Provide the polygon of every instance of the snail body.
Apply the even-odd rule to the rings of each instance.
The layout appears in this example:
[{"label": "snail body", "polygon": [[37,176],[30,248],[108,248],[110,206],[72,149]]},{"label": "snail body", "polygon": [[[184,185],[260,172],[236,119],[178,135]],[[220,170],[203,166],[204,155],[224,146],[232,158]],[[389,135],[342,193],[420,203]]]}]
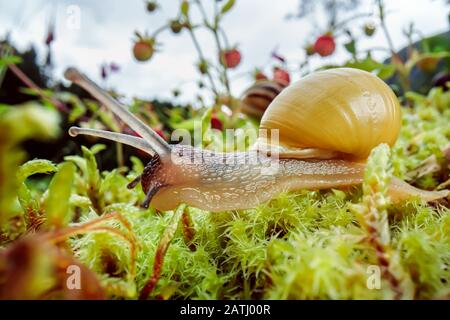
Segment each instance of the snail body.
[{"label": "snail body", "polygon": [[146,194],[154,187],[154,182],[163,187],[152,198],[152,205],[161,210],[170,210],[183,203],[210,211],[219,211],[251,208],[272,198],[283,191],[303,189],[320,189],[349,186],[362,182],[363,165],[340,160],[306,161],[295,159],[276,159],[254,151],[227,153],[219,153],[186,146],[174,146],[172,152],[171,160],[157,166],[153,165],[147,166],[141,178],[143,189]]},{"label": "snail body", "polygon": [[[73,136],[84,134],[101,137],[131,145],[150,154],[152,158],[142,174],[128,185],[133,188],[140,181],[146,196],[143,206],[148,207],[150,203],[159,210],[172,210],[182,203],[213,212],[227,210],[251,208],[272,198],[281,192],[302,189],[324,189],[351,186],[363,182],[364,162],[372,148],[382,143],[394,144],[400,128],[400,107],[394,94],[386,84],[372,74],[354,69],[343,68],[318,72],[285,89],[272,102],[261,119],[261,129],[266,132],[260,136],[255,147],[246,152],[220,153],[183,145],[169,145],[154,132],[83,75],[74,69],[67,69],[66,78],[82,86],[143,137],[141,138],[105,131],[72,127],[68,132]],[[394,200],[417,196],[429,201],[446,196],[447,191],[430,192],[417,189],[394,177],[390,187],[390,195]]]}]

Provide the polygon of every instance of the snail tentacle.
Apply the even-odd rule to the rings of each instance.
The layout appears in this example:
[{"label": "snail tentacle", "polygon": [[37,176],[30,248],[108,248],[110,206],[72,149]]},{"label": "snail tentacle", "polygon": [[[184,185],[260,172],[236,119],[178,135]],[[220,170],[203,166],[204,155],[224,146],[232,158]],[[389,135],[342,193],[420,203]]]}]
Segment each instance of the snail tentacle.
[{"label": "snail tentacle", "polygon": [[149,205],[151,201],[155,195],[159,190],[162,186],[162,185],[158,183],[155,183],[151,184],[147,193],[145,199],[141,205],[143,208],[148,209]]},{"label": "snail tentacle", "polygon": [[137,185],[141,180],[141,175],[138,175],[135,179],[128,184],[127,183],[127,188],[130,189],[132,189],[136,187]]},{"label": "snail tentacle", "polygon": [[92,129],[86,128],[72,127],[69,129],[69,133],[72,137],[76,137],[78,135],[86,135],[91,136],[98,137],[121,143],[128,145],[141,150],[153,156],[155,154],[155,150],[152,147],[148,142],[141,138],[119,133],[101,130]]},{"label": "snail tentacle", "polygon": [[152,149],[162,157],[170,154],[171,149],[169,145],[154,131],[133,114],[130,112],[101,88],[83,74],[74,68],[68,68],[65,72],[65,78],[77,84],[83,88],[102,103],[148,142]]}]

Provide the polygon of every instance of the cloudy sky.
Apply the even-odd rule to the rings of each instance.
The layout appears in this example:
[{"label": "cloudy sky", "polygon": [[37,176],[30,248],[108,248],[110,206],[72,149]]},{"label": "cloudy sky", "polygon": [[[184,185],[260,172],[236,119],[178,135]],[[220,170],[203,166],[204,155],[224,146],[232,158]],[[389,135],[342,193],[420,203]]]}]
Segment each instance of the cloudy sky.
[{"label": "cloudy sky", "polygon": [[[148,63],[137,63],[132,56],[132,37],[135,30],[151,32],[176,15],[179,4],[179,0],[159,0],[161,7],[157,14],[146,13],[144,0],[113,0],[103,1],[81,0],[14,0],[0,0],[0,38],[9,32],[12,40],[21,50],[34,43],[43,60],[45,52],[44,41],[49,20],[53,13],[56,17],[56,37],[53,47],[55,77],[60,78],[65,68],[70,65],[76,66],[84,71],[95,80],[100,81],[100,67],[102,63],[116,62],[121,68],[120,73],[113,75],[105,85],[129,96],[169,98],[173,89],[179,86],[183,94],[178,98],[180,102],[191,101],[197,91],[196,82],[198,75],[194,65],[198,59],[187,32],[175,36],[168,32],[163,34],[161,51]],[[319,11],[304,20],[286,19],[286,15],[297,12],[298,0],[237,0],[236,5],[223,21],[230,43],[239,45],[243,58],[241,66],[231,74],[234,94],[239,94],[251,81],[248,73],[256,66],[265,66],[274,48],[295,66],[304,60],[303,46],[325,28],[324,12]],[[387,20],[396,48],[402,47],[407,43],[402,31],[411,21],[424,36],[448,30],[448,7],[445,0],[388,0],[387,4],[388,16]],[[348,57],[341,44],[336,53],[330,58],[313,58],[312,65],[317,66],[323,63],[339,63]],[[372,39],[360,42],[362,48],[386,46],[385,39],[379,29]],[[214,42],[207,33],[199,33],[199,38],[208,56],[214,54]],[[374,12],[373,0],[361,0],[362,4],[358,10],[362,12]],[[80,28],[74,28],[70,18],[74,8],[80,12]],[[352,24],[356,33],[369,18],[364,18]],[[380,51],[376,54],[381,58],[386,54]],[[207,3],[213,0],[202,0]]]}]

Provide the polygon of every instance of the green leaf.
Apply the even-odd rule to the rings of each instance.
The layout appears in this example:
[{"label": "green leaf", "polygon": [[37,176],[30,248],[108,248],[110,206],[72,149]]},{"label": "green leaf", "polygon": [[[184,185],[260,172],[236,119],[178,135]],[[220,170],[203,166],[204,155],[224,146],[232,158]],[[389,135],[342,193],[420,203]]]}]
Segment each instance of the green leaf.
[{"label": "green leaf", "polygon": [[83,176],[85,176],[87,175],[87,171],[86,160],[80,156],[65,156],[64,159],[66,161],[70,161],[77,165],[78,167],[82,172]]},{"label": "green leaf", "polygon": [[12,124],[10,129],[15,128],[12,130],[8,131],[8,139],[12,141],[21,141],[30,138],[41,139],[56,138],[60,131],[59,123],[60,119],[60,115],[53,110],[47,109],[38,104],[30,102],[23,106],[11,108],[10,112],[4,112],[2,115],[1,122]]},{"label": "green leaf", "polygon": [[100,175],[98,169],[97,163],[93,152],[89,149],[83,146],[82,147],[83,157],[85,158],[87,166],[87,172],[89,183],[89,185],[94,186],[99,184],[100,179]]},{"label": "green leaf", "polygon": [[388,79],[394,74],[395,70],[395,66],[391,64],[386,64],[380,63],[376,61],[369,56],[363,60],[353,61],[349,61],[343,66],[348,67],[355,68],[367,71],[372,72],[382,79]]},{"label": "green leaf", "polygon": [[5,104],[1,104],[0,102],[0,115],[4,112],[8,111],[11,107],[12,106]]},{"label": "green leaf", "polygon": [[71,123],[75,122],[75,121],[86,113],[87,109],[86,107],[79,97],[71,93],[67,92],[62,92],[64,93],[57,94],[57,98],[63,102],[72,104],[72,108],[69,115],[69,123]]},{"label": "green leaf", "polygon": [[0,58],[0,67],[2,67],[11,64],[18,64],[22,62],[22,61],[21,57],[12,55],[8,56],[4,56]]},{"label": "green leaf", "polygon": [[144,171],[144,166],[142,162],[138,157],[132,156],[131,155],[130,160],[132,163],[132,170],[137,173],[142,173],[143,169]]},{"label": "green leaf", "polygon": [[76,195],[78,194],[73,194],[70,198],[70,205],[76,207],[87,209],[91,206],[91,202],[89,198],[84,196]]},{"label": "green leaf", "polygon": [[178,123],[175,123],[171,124],[172,128],[175,129],[183,129],[191,131],[194,130],[195,124],[195,119],[193,118],[189,118],[191,119],[187,119]]},{"label": "green leaf", "polygon": [[345,44],[344,46],[347,51],[353,55],[357,54],[356,53],[356,44],[354,40],[352,38],[352,40]]},{"label": "green leaf", "polygon": [[228,0],[223,6],[221,9],[221,14],[225,14],[226,13],[230,10],[231,10],[235,3],[235,0]]},{"label": "green leaf", "polygon": [[183,0],[181,4],[181,12],[183,16],[187,17],[189,12],[189,2],[187,0]]},{"label": "green leaf", "polygon": [[50,184],[48,191],[48,196],[45,203],[45,208],[46,224],[48,227],[59,228],[66,226],[70,222],[71,218],[69,214],[69,201],[73,184],[75,171],[75,167],[71,162],[66,162],[61,164],[57,172],[54,176]]},{"label": "green leaf", "polygon": [[40,173],[51,173],[57,171],[57,166],[50,161],[49,160],[41,159],[36,159],[27,162],[22,165],[19,170],[17,174],[18,182],[21,183],[25,181],[29,176]]},{"label": "green leaf", "polygon": [[29,189],[25,183],[25,181],[29,176],[40,173],[51,173],[57,171],[57,166],[48,160],[36,159],[27,162],[20,167],[17,173],[17,179],[20,186],[18,192],[18,199],[21,206],[24,212],[27,225],[33,222],[31,222],[32,217],[37,217],[40,213],[40,207],[39,200],[34,197]]},{"label": "green leaf", "polygon": [[[20,142],[29,138],[35,138],[44,139],[56,136],[59,128],[59,118],[57,113],[34,103],[29,103],[23,106],[16,106],[8,108],[3,108],[0,117],[0,223],[0,233],[2,232],[9,237],[17,237],[17,224],[9,219],[14,216],[22,214],[22,208],[18,205],[17,198],[17,193],[21,186],[18,182],[17,174],[20,165],[24,159],[24,154],[19,145]],[[21,194],[25,201],[30,200],[30,198],[25,199],[28,195]]]},{"label": "green leaf", "polygon": [[82,146],[83,155],[86,161],[87,179],[88,184],[87,193],[96,211],[100,214],[103,208],[103,204],[104,200],[100,194],[101,179],[96,160],[93,152],[86,147]]},{"label": "green leaf", "polygon": [[106,145],[104,144],[97,144],[93,145],[90,149],[90,150],[94,155],[97,154],[102,151],[106,149]]}]

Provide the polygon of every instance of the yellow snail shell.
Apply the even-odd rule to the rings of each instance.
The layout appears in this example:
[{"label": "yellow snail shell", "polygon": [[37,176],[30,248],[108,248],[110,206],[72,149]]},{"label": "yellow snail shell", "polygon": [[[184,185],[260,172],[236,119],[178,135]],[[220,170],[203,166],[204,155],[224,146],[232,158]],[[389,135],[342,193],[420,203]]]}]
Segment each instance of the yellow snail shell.
[{"label": "yellow snail shell", "polygon": [[[373,148],[381,143],[386,143],[392,147],[398,136],[401,124],[401,110],[397,98],[389,86],[376,76],[368,72],[357,69],[345,68],[337,68],[311,74],[284,89],[272,102],[262,117],[260,128],[267,130],[270,137],[270,130],[279,129],[280,157],[284,157],[303,158],[314,157],[321,158],[334,157],[339,155],[357,160],[366,159]],[[259,139],[259,144],[264,145],[269,140]]]}]

